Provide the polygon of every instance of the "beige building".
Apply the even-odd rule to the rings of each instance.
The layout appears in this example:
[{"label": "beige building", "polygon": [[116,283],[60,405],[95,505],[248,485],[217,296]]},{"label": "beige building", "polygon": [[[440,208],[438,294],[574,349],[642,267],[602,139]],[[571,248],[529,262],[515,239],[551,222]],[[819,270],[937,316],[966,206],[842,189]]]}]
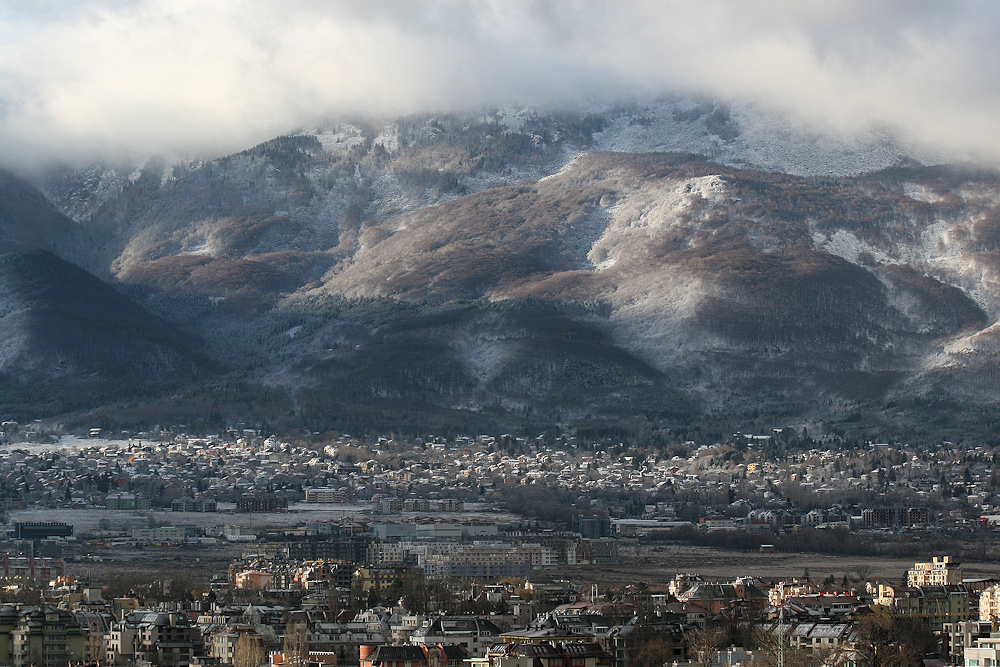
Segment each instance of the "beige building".
[{"label": "beige building", "polygon": [[1000,620],[1000,584],[985,588],[980,594],[979,601],[979,620],[989,622],[996,620]]},{"label": "beige building", "polygon": [[10,632],[10,644],[11,652],[9,664],[15,667],[62,667],[75,661],[81,661],[85,654],[86,634],[74,617],[67,611],[51,607],[35,607],[23,610],[18,621]]},{"label": "beige building", "polygon": [[962,571],[959,563],[954,563],[949,555],[939,557],[933,557],[932,562],[916,563],[907,573],[907,587],[958,585],[962,583]]}]

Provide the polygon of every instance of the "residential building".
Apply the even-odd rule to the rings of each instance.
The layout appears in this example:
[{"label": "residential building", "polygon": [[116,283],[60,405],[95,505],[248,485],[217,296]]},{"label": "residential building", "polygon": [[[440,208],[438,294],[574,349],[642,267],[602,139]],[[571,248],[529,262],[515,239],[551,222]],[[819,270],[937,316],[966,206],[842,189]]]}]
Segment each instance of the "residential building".
[{"label": "residential building", "polygon": [[853,638],[853,632],[851,626],[845,623],[803,623],[795,626],[787,636],[791,647],[797,649],[807,649],[812,650],[833,648],[848,645]]},{"label": "residential building", "polygon": [[262,658],[265,654],[265,639],[249,624],[236,624],[228,626],[217,632],[211,633],[211,642],[210,655],[219,659],[224,664],[235,664],[237,651],[237,645],[240,640],[245,637],[244,641],[249,641],[251,646],[258,649]]},{"label": "residential building", "polygon": [[321,487],[315,487],[305,489],[305,502],[310,503],[343,503],[347,498],[347,493],[345,489]]},{"label": "residential building", "polygon": [[606,650],[597,643],[587,642],[543,642],[539,643],[516,643],[498,644],[490,648],[485,658],[469,663],[474,667],[612,667],[614,659]]},{"label": "residential building", "polygon": [[121,492],[108,494],[105,500],[105,508],[109,510],[142,510],[151,508],[151,502],[149,498],[144,496]]},{"label": "residential building", "polygon": [[217,511],[217,501],[214,499],[204,499],[198,498],[194,499],[188,498],[175,499],[171,503],[171,510],[175,512],[196,512],[205,513]]},{"label": "residential building", "polygon": [[31,607],[22,610],[16,624],[10,631],[10,659],[9,663],[13,667],[61,667],[84,659],[87,633],[70,612],[52,607]]},{"label": "residential building", "polygon": [[201,649],[201,632],[190,623],[186,614],[175,612],[135,611],[128,614],[120,621],[114,624],[108,634],[107,653],[108,661],[113,664],[155,665],[159,667],[186,667]]},{"label": "residential building", "polygon": [[385,645],[374,647],[364,644],[360,649],[360,667],[461,667],[469,656],[468,652],[464,647],[452,645],[425,646],[405,645]]},{"label": "residential building", "polygon": [[988,637],[975,639],[975,646],[965,648],[964,653],[964,663],[966,667],[994,667],[1000,664],[1000,633],[994,632]]},{"label": "residential building", "polygon": [[985,589],[980,593],[978,606],[979,606],[978,614],[979,620],[989,622],[1000,620],[1000,583]]},{"label": "residential building", "polygon": [[40,580],[50,580],[64,574],[64,560],[59,558],[9,557],[5,556],[0,561],[3,577],[8,578]]},{"label": "residential building", "polygon": [[430,554],[422,558],[420,562],[425,574],[431,577],[476,578],[527,577],[532,569],[532,555],[518,548],[474,546],[462,548],[451,554]]},{"label": "residential building", "polygon": [[502,630],[487,618],[472,616],[445,616],[428,620],[411,634],[409,640],[410,644],[427,646],[444,645],[462,645],[472,654],[476,656],[484,655],[487,648],[499,640]]},{"label": "residential building", "polygon": [[950,556],[933,557],[932,562],[915,563],[913,568],[907,571],[907,586],[915,587],[933,585],[956,585],[962,583],[962,571],[959,563],[953,562]]}]

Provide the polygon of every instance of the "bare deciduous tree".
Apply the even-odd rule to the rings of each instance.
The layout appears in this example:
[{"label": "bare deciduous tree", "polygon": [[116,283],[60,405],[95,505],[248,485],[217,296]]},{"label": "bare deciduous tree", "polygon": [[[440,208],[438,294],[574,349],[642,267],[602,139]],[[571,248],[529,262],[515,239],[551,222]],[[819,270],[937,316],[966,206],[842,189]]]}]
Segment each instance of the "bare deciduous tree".
[{"label": "bare deciduous tree", "polygon": [[308,627],[306,623],[302,622],[290,622],[286,624],[286,631],[284,639],[283,648],[284,662],[287,667],[305,667],[308,660],[309,648]]},{"label": "bare deciduous tree", "polygon": [[262,638],[260,636],[248,633],[242,633],[236,641],[234,648],[234,667],[258,667],[265,661],[265,655]]},{"label": "bare deciduous tree", "polygon": [[718,629],[706,628],[700,632],[690,631],[686,634],[686,638],[689,656],[694,663],[708,667],[712,665],[716,655],[724,643],[724,631]]}]

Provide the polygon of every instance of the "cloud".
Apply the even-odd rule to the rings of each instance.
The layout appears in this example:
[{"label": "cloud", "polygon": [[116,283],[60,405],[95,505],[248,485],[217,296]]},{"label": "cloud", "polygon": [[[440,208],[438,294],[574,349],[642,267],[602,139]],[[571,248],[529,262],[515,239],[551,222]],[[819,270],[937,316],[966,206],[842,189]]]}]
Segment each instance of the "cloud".
[{"label": "cloud", "polygon": [[848,133],[875,128],[891,128],[911,140],[1000,161],[1000,134],[993,116],[1000,100],[999,6],[989,2],[895,2],[839,1],[820,3],[779,0],[749,3],[596,0],[554,3],[547,0],[356,2],[352,0],[168,0],[48,2],[10,1],[0,4],[0,157],[8,163],[160,152],[210,154],[239,149],[325,117],[361,114],[389,115],[513,104],[560,105],[593,98],[686,91],[774,106],[806,121]]}]

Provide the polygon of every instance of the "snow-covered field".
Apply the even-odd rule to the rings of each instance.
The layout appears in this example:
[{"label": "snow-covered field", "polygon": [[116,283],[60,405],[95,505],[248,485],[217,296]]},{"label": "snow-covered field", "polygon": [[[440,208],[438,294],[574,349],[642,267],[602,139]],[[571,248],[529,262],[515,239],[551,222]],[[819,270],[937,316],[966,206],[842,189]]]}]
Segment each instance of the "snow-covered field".
[{"label": "snow-covered field", "polygon": [[61,452],[77,452],[89,448],[124,449],[134,445],[142,444],[142,440],[114,440],[102,438],[91,438],[72,435],[64,435],[56,443],[41,443],[25,441],[13,441],[8,448],[28,451],[30,453]]}]

